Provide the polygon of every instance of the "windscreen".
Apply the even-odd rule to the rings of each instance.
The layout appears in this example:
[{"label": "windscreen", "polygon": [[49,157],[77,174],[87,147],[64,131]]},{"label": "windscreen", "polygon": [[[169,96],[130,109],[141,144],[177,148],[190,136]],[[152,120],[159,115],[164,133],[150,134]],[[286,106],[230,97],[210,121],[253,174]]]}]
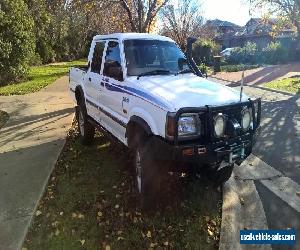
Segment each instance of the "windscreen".
[{"label": "windscreen", "polygon": [[190,69],[184,54],[175,43],[167,41],[155,40],[145,40],[138,39],[134,40],[125,40],[124,42],[125,58],[126,56],[127,76],[137,76],[149,72],[156,70],[170,71],[170,73],[177,73],[181,71]]}]

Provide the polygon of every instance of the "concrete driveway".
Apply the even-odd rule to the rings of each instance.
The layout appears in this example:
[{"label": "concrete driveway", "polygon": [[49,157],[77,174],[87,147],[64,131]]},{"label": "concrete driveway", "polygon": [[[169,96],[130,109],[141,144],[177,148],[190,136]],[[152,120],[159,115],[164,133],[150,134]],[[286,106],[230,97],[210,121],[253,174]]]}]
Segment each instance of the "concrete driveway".
[{"label": "concrete driveway", "polygon": [[33,213],[62,148],[65,142],[65,138],[72,121],[73,113],[73,104],[68,93],[68,76],[61,78],[55,82],[39,92],[20,96],[0,96],[0,109],[9,113],[10,118],[6,125],[0,130],[0,250],[18,249],[21,248],[24,237],[30,224]]},{"label": "concrete driveway", "polygon": [[[244,182],[250,180],[254,182],[258,196],[263,206],[262,212],[265,213],[268,229],[279,229],[296,228],[298,239],[300,236],[300,198],[299,194],[300,190],[300,95],[295,95],[275,90],[268,89],[261,86],[255,81],[247,84],[244,88],[244,92],[250,96],[255,98],[262,97],[262,110],[261,131],[253,150],[253,154],[244,165],[236,169],[236,177]],[[211,79],[220,82],[228,86],[235,87],[239,92],[241,83],[231,76],[241,76],[241,72],[227,74],[223,73],[222,78],[226,78],[225,81],[215,78]],[[251,73],[256,74],[258,72],[247,71],[248,79],[253,79]],[[252,214],[247,213],[246,217],[250,217],[257,218],[258,215],[252,212]],[[296,248],[300,249],[300,241],[298,240]],[[272,249],[282,249],[278,244]],[[300,74],[300,67],[295,74]],[[260,71],[267,71],[260,68]],[[287,76],[290,73],[286,72]],[[255,228],[260,230],[260,227]],[[253,220],[258,223],[256,219]]]}]

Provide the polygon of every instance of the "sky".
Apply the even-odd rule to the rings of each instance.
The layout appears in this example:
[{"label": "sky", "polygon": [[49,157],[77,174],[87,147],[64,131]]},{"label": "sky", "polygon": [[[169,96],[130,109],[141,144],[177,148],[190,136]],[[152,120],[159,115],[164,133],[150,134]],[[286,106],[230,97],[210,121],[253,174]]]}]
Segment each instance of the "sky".
[{"label": "sky", "polygon": [[244,26],[248,20],[252,17],[257,17],[260,15],[256,14],[250,17],[249,12],[249,4],[247,4],[247,0],[202,0],[202,10],[203,16],[207,19],[217,19],[224,20],[232,22],[241,26]]}]

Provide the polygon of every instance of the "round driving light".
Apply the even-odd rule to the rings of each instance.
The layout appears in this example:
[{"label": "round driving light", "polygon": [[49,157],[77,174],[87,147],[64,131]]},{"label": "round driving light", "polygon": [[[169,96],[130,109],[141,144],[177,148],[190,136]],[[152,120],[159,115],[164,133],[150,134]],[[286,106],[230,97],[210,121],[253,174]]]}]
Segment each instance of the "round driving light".
[{"label": "round driving light", "polygon": [[224,135],[225,129],[225,120],[223,115],[221,114],[217,114],[219,115],[215,116],[214,121],[214,129],[216,137],[222,137]]},{"label": "round driving light", "polygon": [[251,114],[249,109],[246,109],[242,111],[242,123],[241,121],[242,129],[244,130],[248,130],[250,126],[251,122]]}]

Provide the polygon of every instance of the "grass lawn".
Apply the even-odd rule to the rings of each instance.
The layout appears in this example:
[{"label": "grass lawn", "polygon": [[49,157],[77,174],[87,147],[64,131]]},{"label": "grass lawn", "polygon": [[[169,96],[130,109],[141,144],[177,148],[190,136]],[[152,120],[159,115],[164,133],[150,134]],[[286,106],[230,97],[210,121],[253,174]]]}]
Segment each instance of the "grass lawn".
[{"label": "grass lawn", "polygon": [[0,111],[0,129],[3,127],[8,120],[9,119],[9,115],[5,112],[1,110]]},{"label": "grass lawn", "polygon": [[109,140],[98,131],[94,145],[87,147],[83,146],[78,142],[77,130],[73,128],[70,132],[64,149],[51,176],[43,197],[40,201],[31,227],[24,243],[24,248],[32,249],[140,249],[218,249],[218,244],[221,219],[221,193],[207,183],[197,180],[191,181],[188,177],[170,176],[165,188],[158,196],[159,200],[155,210],[151,213],[142,213],[138,207],[137,195],[133,185],[133,179],[128,158],[128,153],[123,146]]},{"label": "grass lawn", "polygon": [[0,95],[21,95],[38,91],[43,88],[50,84],[58,78],[67,74],[70,68],[70,67],[78,65],[85,65],[87,62],[81,60],[77,61],[68,62],[60,64],[38,66],[34,66],[30,68],[29,75],[27,80],[23,82],[12,84],[6,86],[0,87]]},{"label": "grass lawn", "polygon": [[287,78],[285,79],[272,81],[265,84],[264,85],[264,86],[269,88],[281,90],[293,93],[300,93],[300,77],[290,77],[292,78]]}]

